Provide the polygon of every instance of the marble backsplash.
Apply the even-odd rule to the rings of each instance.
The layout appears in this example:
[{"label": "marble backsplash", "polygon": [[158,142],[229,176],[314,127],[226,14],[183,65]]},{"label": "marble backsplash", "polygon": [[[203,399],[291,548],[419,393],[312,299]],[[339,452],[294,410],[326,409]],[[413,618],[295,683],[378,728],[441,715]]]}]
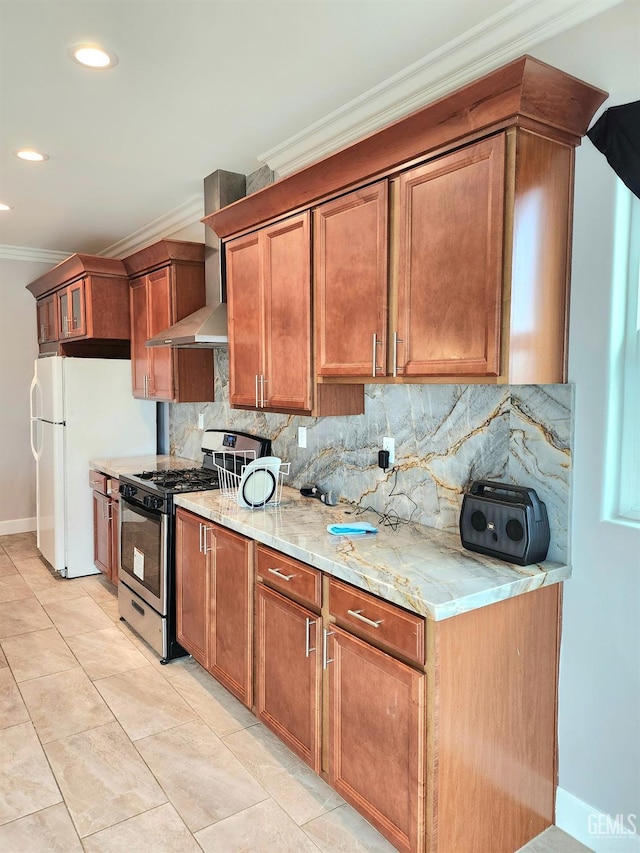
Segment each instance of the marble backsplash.
[{"label": "marble backsplash", "polygon": [[[573,427],[573,385],[484,386],[480,385],[365,385],[365,413],[359,416],[318,418],[234,410],[228,404],[228,350],[214,349],[216,403],[202,404],[174,404],[169,407],[170,453],[200,462],[202,433],[197,426],[199,413],[204,415],[205,428],[231,428],[272,438],[273,453],[291,464],[286,484],[296,488],[311,482],[355,504],[432,527],[457,532],[462,495],[474,480],[488,479],[533,487],[547,506],[551,532],[548,559],[568,563]],[[395,437],[395,470],[384,473],[376,464],[383,436]],[[307,449],[297,447],[298,426],[307,426]]]}]

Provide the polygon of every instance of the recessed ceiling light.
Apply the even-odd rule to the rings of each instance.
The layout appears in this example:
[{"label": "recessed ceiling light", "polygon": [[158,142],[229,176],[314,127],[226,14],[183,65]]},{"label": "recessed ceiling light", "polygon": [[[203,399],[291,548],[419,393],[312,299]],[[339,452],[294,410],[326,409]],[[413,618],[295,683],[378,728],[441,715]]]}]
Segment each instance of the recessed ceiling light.
[{"label": "recessed ceiling light", "polygon": [[0,203],[0,211],[5,211],[13,209],[10,206],[3,203]]},{"label": "recessed ceiling light", "polygon": [[68,52],[72,59],[82,65],[99,70],[103,70],[114,67],[118,62],[118,58],[114,53],[103,48],[98,45],[88,44],[81,44],[70,48]]},{"label": "recessed ceiling light", "polygon": [[49,159],[48,155],[44,154],[32,149],[23,149],[16,152],[16,156],[17,156],[21,159],[34,162],[44,161]]}]

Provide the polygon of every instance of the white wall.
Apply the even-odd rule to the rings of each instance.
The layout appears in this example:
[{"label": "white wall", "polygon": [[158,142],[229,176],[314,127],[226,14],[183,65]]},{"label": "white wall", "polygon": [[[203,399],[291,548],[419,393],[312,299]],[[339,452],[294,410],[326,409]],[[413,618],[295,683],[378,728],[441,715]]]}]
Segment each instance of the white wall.
[{"label": "white wall", "polygon": [[[570,380],[576,384],[572,553],[573,577],[565,585],[560,677],[559,731],[559,787],[557,822],[597,852],[640,850],[640,839],[616,837],[602,824],[588,818],[591,810],[622,818],[627,828],[632,814],[640,825],[640,530],[603,520],[606,477],[607,406],[610,389],[613,243],[616,177],[603,157],[586,138],[577,152],[570,335]],[[603,108],[640,99],[640,2],[631,0],[532,51],[535,56],[610,92]]]},{"label": "white wall", "polygon": [[33,373],[33,363],[38,351],[37,340],[36,301],[26,288],[26,284],[43,274],[53,264],[0,259],[0,534],[35,529],[35,464],[31,453],[29,439],[29,387]]}]

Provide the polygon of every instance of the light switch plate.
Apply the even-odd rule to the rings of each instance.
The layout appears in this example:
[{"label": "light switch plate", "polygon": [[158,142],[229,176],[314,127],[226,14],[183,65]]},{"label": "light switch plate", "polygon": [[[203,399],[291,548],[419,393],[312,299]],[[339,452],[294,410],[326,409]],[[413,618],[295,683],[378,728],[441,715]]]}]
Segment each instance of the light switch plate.
[{"label": "light switch plate", "polygon": [[383,441],[382,446],[383,450],[388,451],[389,455],[389,466],[393,467],[395,460],[395,439],[392,437],[383,437]]},{"label": "light switch plate", "polygon": [[303,426],[298,426],[298,448],[307,448],[307,428]]},{"label": "light switch plate", "polygon": [[198,429],[200,430],[204,430],[204,414],[199,412],[198,417]]}]

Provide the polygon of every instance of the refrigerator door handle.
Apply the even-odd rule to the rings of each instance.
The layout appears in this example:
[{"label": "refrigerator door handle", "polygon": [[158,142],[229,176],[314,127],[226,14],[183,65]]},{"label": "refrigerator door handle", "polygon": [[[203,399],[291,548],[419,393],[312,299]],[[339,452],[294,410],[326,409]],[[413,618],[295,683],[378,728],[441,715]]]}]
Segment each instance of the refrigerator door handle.
[{"label": "refrigerator door handle", "polygon": [[30,419],[33,420],[36,416],[34,399],[36,390],[38,386],[37,374],[34,374],[32,381],[30,385],[30,393],[29,397],[30,407]]},{"label": "refrigerator door handle", "polygon": [[35,461],[39,462],[41,458],[41,452],[42,448],[36,449],[34,438],[34,431],[37,430],[37,425],[39,422],[39,418],[30,418],[30,442],[32,454]]}]

